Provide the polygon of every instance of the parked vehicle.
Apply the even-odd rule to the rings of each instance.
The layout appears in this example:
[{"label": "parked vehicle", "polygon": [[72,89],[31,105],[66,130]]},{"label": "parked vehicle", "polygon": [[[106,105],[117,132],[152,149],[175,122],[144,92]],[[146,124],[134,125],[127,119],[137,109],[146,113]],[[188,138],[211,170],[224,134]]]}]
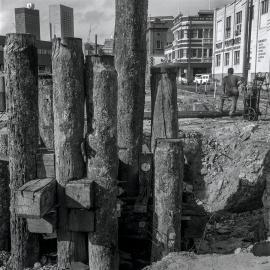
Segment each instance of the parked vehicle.
[{"label": "parked vehicle", "polygon": [[188,84],[188,81],[186,77],[178,77],[178,81],[180,84],[184,84],[184,85]]},{"label": "parked vehicle", "polygon": [[196,74],[194,79],[194,83],[201,84],[208,84],[210,83],[212,78],[210,77],[212,77],[211,74]]}]

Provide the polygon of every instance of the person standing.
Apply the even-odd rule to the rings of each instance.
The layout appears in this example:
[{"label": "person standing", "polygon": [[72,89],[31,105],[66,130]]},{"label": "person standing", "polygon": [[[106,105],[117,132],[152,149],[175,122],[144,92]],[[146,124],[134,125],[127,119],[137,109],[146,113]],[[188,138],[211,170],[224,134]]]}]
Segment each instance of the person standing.
[{"label": "person standing", "polygon": [[234,75],[234,70],[233,68],[229,68],[228,70],[228,74],[225,78],[224,76],[222,87],[223,85],[223,93],[224,93],[221,97],[221,101],[220,112],[223,112],[223,108],[225,100],[225,99],[229,97],[232,98],[232,102],[231,107],[229,114],[232,117],[235,112],[237,107],[237,103],[239,95],[239,91],[238,89],[239,85],[243,82],[243,78],[239,76]]}]

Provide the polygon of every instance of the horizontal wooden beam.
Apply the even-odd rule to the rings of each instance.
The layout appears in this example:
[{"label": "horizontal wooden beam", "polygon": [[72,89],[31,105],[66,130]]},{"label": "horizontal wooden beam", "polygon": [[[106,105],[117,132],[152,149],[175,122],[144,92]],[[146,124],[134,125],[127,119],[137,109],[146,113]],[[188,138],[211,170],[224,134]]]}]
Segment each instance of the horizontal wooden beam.
[{"label": "horizontal wooden beam", "polygon": [[66,191],[66,203],[68,208],[75,209],[90,209],[94,207],[94,181],[86,179],[82,179],[80,180],[74,181],[70,181],[66,186],[65,193]]},{"label": "horizontal wooden beam", "polygon": [[69,230],[75,232],[93,232],[95,228],[95,216],[93,211],[84,210],[80,209],[70,209],[69,212],[69,216],[68,220]]},{"label": "horizontal wooden beam", "polygon": [[[218,111],[179,111],[178,114],[178,119],[191,118],[215,118],[228,117],[229,115],[229,111],[220,112]],[[147,120],[151,120],[151,112],[145,112],[144,115],[144,119]],[[234,113],[233,116],[241,116],[243,115],[243,111],[238,111]]]},{"label": "horizontal wooden beam", "polygon": [[57,215],[56,216],[56,211],[54,211],[49,213],[42,218],[38,219],[27,219],[27,223],[29,232],[33,233],[42,234],[51,234],[55,232]]},{"label": "horizontal wooden beam", "polygon": [[29,218],[41,218],[45,215],[55,206],[56,202],[56,180],[53,178],[47,178],[45,179],[39,179],[33,180],[28,182],[18,190],[16,192],[16,199],[15,204],[16,214],[22,217]]}]

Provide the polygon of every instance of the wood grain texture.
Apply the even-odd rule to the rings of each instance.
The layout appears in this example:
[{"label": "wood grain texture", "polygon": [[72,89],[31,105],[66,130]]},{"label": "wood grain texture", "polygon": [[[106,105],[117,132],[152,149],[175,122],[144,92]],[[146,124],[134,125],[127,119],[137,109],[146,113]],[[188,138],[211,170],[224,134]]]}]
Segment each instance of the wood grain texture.
[{"label": "wood grain texture", "polygon": [[157,146],[155,152],[155,174],[154,197],[153,231],[152,258],[152,262],[160,260],[171,252],[179,252],[181,249],[181,215],[182,193],[184,163],[184,159],[182,142],[178,140],[161,139],[157,141]]},{"label": "wood grain texture", "polygon": [[83,262],[87,261],[86,243],[84,234],[69,232],[68,225],[68,211],[65,200],[65,188],[67,183],[72,180],[77,180],[83,178],[85,170],[83,159],[80,146],[83,140],[84,124],[84,93],[83,70],[83,62],[82,43],[81,39],[71,38],[56,39],[53,41],[52,58],[53,82],[53,89],[54,131],[55,153],[56,179],[58,184],[58,199],[60,207],[58,213],[58,229],[57,233],[58,239],[58,266],[59,270],[69,268],[72,261],[79,261]]},{"label": "wood grain texture", "polygon": [[155,99],[155,103],[152,123],[151,144],[151,149],[153,153],[155,149],[155,142],[157,138],[178,138],[178,116],[177,97],[176,74],[173,70],[169,70],[165,69],[165,70],[161,71],[160,79],[158,83],[157,94]]},{"label": "wood grain texture", "polygon": [[115,59],[115,64],[118,75],[118,138],[120,167],[119,180],[128,181],[126,189],[129,196],[137,196],[139,189],[139,182],[138,178],[139,170],[139,161],[142,145],[143,124],[145,97],[145,80],[146,58],[146,34],[147,22],[148,0],[116,0],[116,11],[114,47]]},{"label": "wood grain texture", "polygon": [[11,198],[10,203],[11,225],[11,252],[10,269],[15,270],[22,270],[24,267],[32,265],[38,258],[39,247],[37,237],[28,233],[26,221],[16,215],[15,206],[16,208],[15,199],[16,190],[29,181],[36,178],[36,163],[35,158],[38,142],[38,76],[37,53],[34,36],[26,34],[7,34],[4,54],[6,81],[7,101],[9,120],[8,118],[9,140],[9,161]]},{"label": "wood grain texture", "polygon": [[21,217],[30,218],[41,218],[49,212],[56,204],[56,183],[55,179],[51,178],[45,179],[38,179],[30,181],[16,191],[16,214]]},{"label": "wood grain texture", "polygon": [[54,147],[54,136],[53,113],[53,85],[52,76],[50,75],[40,75],[39,78],[38,96],[39,116],[39,131],[41,142],[41,144],[45,146],[48,149],[53,149]]},{"label": "wood grain texture", "polygon": [[88,179],[95,179],[95,215],[96,221],[95,228],[95,232],[88,234],[89,264],[89,269],[102,270],[118,270],[118,264],[117,260],[118,254],[118,224],[116,208],[117,198],[118,151],[117,144],[117,74],[115,70],[112,56],[103,56],[99,57],[92,57],[93,73],[93,91],[93,132],[88,135],[88,145],[91,150],[88,157],[87,172]]}]

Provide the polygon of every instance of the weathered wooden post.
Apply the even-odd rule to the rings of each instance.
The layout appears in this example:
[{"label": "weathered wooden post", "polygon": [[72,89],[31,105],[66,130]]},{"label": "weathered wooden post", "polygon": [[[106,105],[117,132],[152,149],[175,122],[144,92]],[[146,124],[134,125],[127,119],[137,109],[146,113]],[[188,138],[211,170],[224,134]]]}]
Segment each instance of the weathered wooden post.
[{"label": "weathered wooden post", "polygon": [[54,133],[53,128],[54,130],[53,121],[53,87],[52,76],[50,75],[40,75],[39,78],[38,102],[39,108],[39,132],[41,141],[44,146],[48,149],[53,149],[54,147]]},{"label": "weathered wooden post", "polygon": [[56,174],[56,179],[58,183],[58,201],[59,205],[58,214],[58,229],[57,233],[58,249],[58,269],[67,269],[72,261],[78,261],[83,262],[87,261],[86,242],[84,233],[70,232],[68,226],[68,211],[65,198],[65,188],[67,183],[72,180],[80,179],[84,176],[85,168],[80,146],[83,140],[84,124],[84,94],[83,71],[83,62],[82,43],[81,39],[71,38],[65,38],[62,40],[57,38],[53,42],[52,62],[53,76],[53,88],[54,130],[55,158]]},{"label": "weathered wooden post", "polygon": [[0,74],[0,112],[5,112],[6,110],[6,106],[5,91],[5,80],[4,76],[1,76]]},{"label": "weathered wooden post", "polygon": [[33,266],[33,263],[38,260],[39,246],[37,236],[28,232],[25,220],[17,216],[15,211],[16,209],[15,191],[29,181],[36,178],[36,155],[38,143],[38,74],[37,53],[34,36],[27,34],[7,34],[4,53],[6,81],[6,87],[8,99],[8,110],[9,118],[8,122],[9,130],[9,159],[10,181],[10,187],[11,197],[10,201],[11,229],[11,252],[10,269],[15,270],[21,270],[27,266]]},{"label": "weathered wooden post", "polygon": [[116,69],[118,73],[118,138],[120,167],[119,180],[128,181],[127,186],[127,192],[129,196],[136,196],[139,188],[138,180],[139,166],[139,159],[141,152],[142,144],[143,124],[145,96],[145,80],[146,58],[146,36],[147,20],[148,0],[116,0],[115,45],[114,44]]},{"label": "weathered wooden post", "polygon": [[174,138],[174,139],[178,137],[178,117],[177,94],[176,77],[176,73],[175,69],[170,69],[165,67],[160,69],[160,79],[158,83],[157,92],[155,99],[155,103],[152,122],[151,147],[152,152],[154,152],[155,144],[155,140],[158,138]]},{"label": "weathered wooden post", "polygon": [[155,174],[154,197],[153,231],[152,261],[156,261],[161,259],[169,253],[172,252],[179,252],[181,249],[181,215],[182,193],[184,162],[183,147],[180,139],[157,139],[155,154]]},{"label": "weathered wooden post", "polygon": [[117,129],[117,74],[114,67],[113,56],[93,56],[91,60],[93,67],[93,107],[94,111],[93,118],[93,132],[88,135],[88,143],[91,151],[88,159],[87,172],[87,178],[95,180],[95,208],[96,222],[95,231],[89,234],[88,243],[89,241],[89,268],[97,270],[118,270],[118,224],[116,207],[117,203],[117,186],[118,164]]},{"label": "weathered wooden post", "polygon": [[87,132],[88,134],[92,132],[93,130],[92,124],[93,116],[93,69],[92,56],[86,56],[85,59],[85,90],[86,102],[86,106],[87,126]]}]

